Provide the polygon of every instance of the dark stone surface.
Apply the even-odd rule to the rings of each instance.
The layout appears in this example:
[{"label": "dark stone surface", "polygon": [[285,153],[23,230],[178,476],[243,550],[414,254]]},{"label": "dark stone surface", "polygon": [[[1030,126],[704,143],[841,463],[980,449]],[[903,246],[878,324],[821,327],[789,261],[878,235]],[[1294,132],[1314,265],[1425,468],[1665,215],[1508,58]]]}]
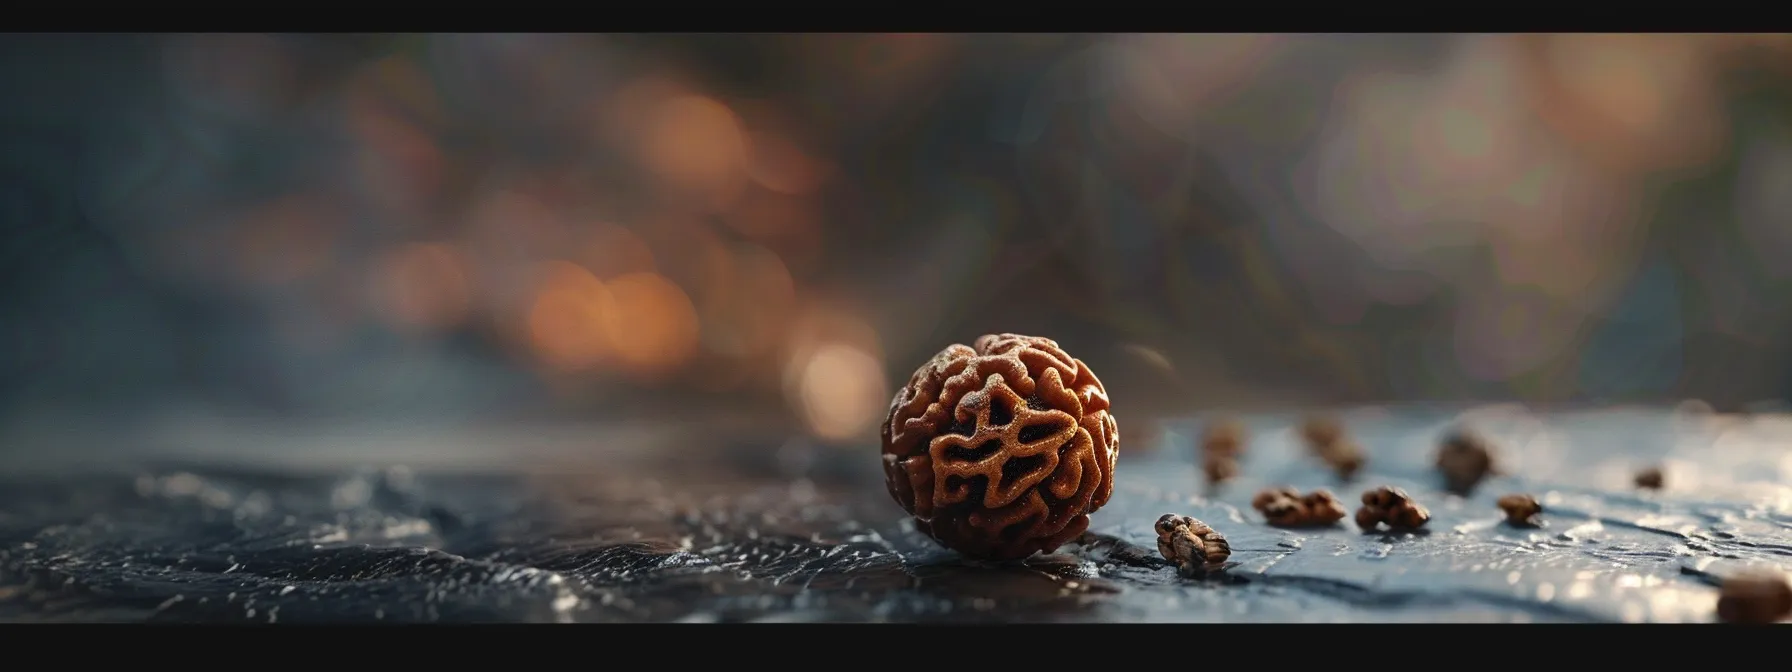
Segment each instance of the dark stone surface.
[{"label": "dark stone surface", "polygon": [[[1174,424],[1165,450],[1128,450],[1125,419],[1117,492],[1080,543],[1012,567],[968,564],[915,534],[880,484],[874,446],[844,449],[741,439],[741,432],[621,433],[611,430],[520,428],[508,435],[453,432],[450,438],[348,429],[283,441],[212,429],[117,433],[157,449],[84,453],[109,465],[42,458],[56,441],[81,444],[69,434],[8,437],[42,445],[31,463],[13,459],[0,482],[0,619],[12,621],[385,622],[516,621],[1396,621],[1711,621],[1718,577],[1748,566],[1792,566],[1792,419],[1719,417],[1636,410],[1538,416],[1496,407],[1473,412],[1507,470],[1465,498],[1446,495],[1430,465],[1434,442],[1457,415],[1451,412],[1363,410],[1343,416],[1371,458],[1362,477],[1341,486],[1299,448],[1288,417],[1253,416],[1242,478],[1220,492],[1201,494],[1191,444],[1197,423]],[[1333,488],[1350,506],[1371,485],[1403,486],[1433,512],[1427,532],[1365,535],[1352,527],[1291,531],[1266,527],[1247,502],[1266,484]],[[1151,524],[1168,511],[1199,517],[1229,537],[1234,552],[1227,570],[1204,579],[1184,579],[1156,554]],[[1534,493],[1546,507],[1542,529],[1509,528],[1493,501],[1510,492]],[[1665,464],[1666,490],[1640,493],[1629,484],[1634,469]],[[223,446],[239,441],[268,447],[251,459]]]}]

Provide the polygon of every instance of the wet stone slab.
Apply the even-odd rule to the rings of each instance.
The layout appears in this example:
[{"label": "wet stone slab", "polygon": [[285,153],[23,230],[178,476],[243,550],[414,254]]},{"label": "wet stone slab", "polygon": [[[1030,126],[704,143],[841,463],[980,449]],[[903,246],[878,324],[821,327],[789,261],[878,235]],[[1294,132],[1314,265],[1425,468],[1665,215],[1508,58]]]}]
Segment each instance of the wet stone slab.
[{"label": "wet stone slab", "polygon": [[[1371,459],[1362,476],[1343,485],[1303,453],[1287,416],[1254,416],[1242,476],[1219,491],[1204,491],[1191,444],[1199,423],[1171,423],[1163,449],[1122,451],[1115,496],[1080,542],[1014,566],[987,566],[964,561],[917,535],[883,489],[874,446],[853,450],[679,438],[671,449],[599,452],[607,457],[550,468],[421,462],[343,467],[326,462],[305,469],[205,457],[138,463],[114,458],[107,470],[11,471],[0,477],[0,621],[361,622],[1108,621],[1641,622],[1710,621],[1721,576],[1754,566],[1792,567],[1792,421],[1778,416],[1729,418],[1637,410],[1540,416],[1493,407],[1467,416],[1497,445],[1505,472],[1465,498],[1444,494],[1429,464],[1438,434],[1462,416],[1454,412],[1364,410],[1343,416]],[[1345,523],[1316,531],[1266,527],[1248,502],[1260,486],[1332,487],[1352,508],[1364,487],[1403,486],[1433,512],[1423,533],[1362,533]],[[1198,517],[1229,537],[1234,553],[1226,570],[1203,579],[1183,578],[1156,554],[1152,522],[1169,511]],[[1524,530],[1504,524],[1494,500],[1508,492],[1530,492],[1545,504],[1544,527]],[[1638,492],[1630,482],[1635,469],[1665,464],[1666,490]]]}]

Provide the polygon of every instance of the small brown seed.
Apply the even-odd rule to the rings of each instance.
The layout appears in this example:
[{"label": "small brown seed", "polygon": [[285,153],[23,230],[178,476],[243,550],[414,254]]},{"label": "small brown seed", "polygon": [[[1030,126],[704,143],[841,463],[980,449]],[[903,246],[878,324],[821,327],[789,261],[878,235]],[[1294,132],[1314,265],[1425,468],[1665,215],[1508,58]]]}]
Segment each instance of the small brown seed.
[{"label": "small brown seed", "polygon": [[1176,514],[1164,514],[1154,525],[1154,529],[1158,535],[1162,536],[1170,533],[1176,529],[1182,527],[1187,527],[1193,519],[1187,516],[1180,516]]},{"label": "small brown seed", "polygon": [[1300,428],[1301,435],[1312,449],[1318,450],[1337,442],[1344,437],[1344,427],[1340,420],[1328,414],[1313,414],[1304,419]]},{"label": "small brown seed", "polygon": [[1322,489],[1303,495],[1295,488],[1284,486],[1263,490],[1253,497],[1252,506],[1265,517],[1266,522],[1272,526],[1286,528],[1330,526],[1348,516],[1348,512],[1332,493]]},{"label": "small brown seed", "polygon": [[1203,471],[1208,483],[1213,484],[1222,483],[1237,476],[1240,471],[1239,463],[1232,456],[1216,453],[1209,453],[1204,456],[1203,463]]},{"label": "small brown seed", "polygon": [[1222,418],[1211,423],[1205,428],[1201,442],[1204,452],[1209,455],[1220,455],[1236,458],[1242,454],[1246,444],[1246,429],[1240,421],[1230,418]]},{"label": "small brown seed", "polygon": [[1496,503],[1504,512],[1508,524],[1517,527],[1537,527],[1540,522],[1538,518],[1543,509],[1542,505],[1533,497],[1527,494],[1510,494],[1500,498]]},{"label": "small brown seed", "polygon": [[[1179,566],[1186,567],[1192,563],[1204,564],[1206,554],[1204,541],[1191,530],[1184,528],[1173,533],[1167,539],[1170,552],[1165,557]],[[1164,543],[1160,541],[1160,551],[1162,551]]]},{"label": "small brown seed", "polygon": [[1776,573],[1759,572],[1739,575],[1725,579],[1722,584],[1716,608],[1717,616],[1721,621],[1731,623],[1772,623],[1792,615],[1792,587],[1783,576]]},{"label": "small brown seed", "polygon": [[1317,526],[1327,526],[1335,524],[1349,515],[1343,504],[1331,492],[1321,489],[1308,494],[1302,499],[1307,515],[1307,524]]},{"label": "small brown seed", "polygon": [[1254,496],[1252,502],[1253,508],[1260,510],[1270,503],[1279,499],[1295,500],[1301,496],[1297,489],[1287,486],[1272,488],[1261,491]]},{"label": "small brown seed", "polygon": [[1228,540],[1222,535],[1216,531],[1211,531],[1204,536],[1206,568],[1210,570],[1221,568],[1229,558],[1231,550]]},{"label": "small brown seed", "polygon": [[1478,435],[1464,429],[1458,428],[1445,436],[1439,447],[1435,463],[1437,470],[1443,475],[1446,488],[1457,494],[1465,494],[1494,472],[1494,463],[1490,445]]},{"label": "small brown seed", "polygon": [[1184,574],[1197,575],[1222,567],[1230,554],[1229,544],[1223,536],[1198,519],[1166,513],[1155,525],[1158,535],[1158,549],[1165,559],[1176,564]]},{"label": "small brown seed", "polygon": [[1366,531],[1374,530],[1379,522],[1395,530],[1413,530],[1423,527],[1430,519],[1428,509],[1414,502],[1402,489],[1384,486],[1364,492],[1361,499],[1364,505],[1356,512],[1356,524]]},{"label": "small brown seed", "polygon": [[1384,521],[1393,530],[1413,530],[1421,528],[1429,522],[1430,518],[1428,509],[1415,503],[1410,502],[1387,510]]},{"label": "small brown seed", "polygon": [[1353,478],[1362,468],[1366,464],[1366,459],[1360,447],[1350,441],[1341,441],[1333,444],[1322,453],[1322,457],[1333,469],[1340,479],[1348,481]]},{"label": "small brown seed", "polygon": [[1383,509],[1390,509],[1412,500],[1403,489],[1387,486],[1381,486],[1364,492],[1361,499],[1363,504]]},{"label": "small brown seed", "polygon": [[1204,538],[1214,533],[1216,531],[1201,520],[1191,517],[1183,516],[1186,526],[1200,536]]},{"label": "small brown seed", "polygon": [[1635,485],[1640,488],[1658,490],[1664,488],[1664,476],[1660,467],[1652,467],[1643,470],[1637,473],[1634,478]]},{"label": "small brown seed", "polygon": [[1278,527],[1297,527],[1305,524],[1308,517],[1306,509],[1299,500],[1288,498],[1281,498],[1270,502],[1257,510],[1262,513],[1269,524]]},{"label": "small brown seed", "polygon": [[1378,507],[1370,505],[1364,505],[1357,510],[1354,517],[1355,524],[1364,531],[1374,531],[1385,517],[1385,512]]}]

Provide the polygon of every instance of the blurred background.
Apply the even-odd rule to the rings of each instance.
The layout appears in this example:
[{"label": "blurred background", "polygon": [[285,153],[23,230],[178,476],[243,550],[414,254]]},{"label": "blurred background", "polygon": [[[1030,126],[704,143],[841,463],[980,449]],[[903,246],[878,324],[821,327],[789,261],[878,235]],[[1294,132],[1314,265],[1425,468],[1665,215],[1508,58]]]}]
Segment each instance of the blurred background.
[{"label": "blurred background", "polygon": [[673,423],[721,414],[787,424],[827,442],[873,437],[896,385],[940,347],[998,330],[1052,336],[1104,378],[1123,421],[1229,408],[1482,399],[1565,404],[1706,400],[1722,410],[1787,395],[1792,381],[1792,38],[1775,35],[1180,35],[924,34],[658,35],[13,35],[0,42],[0,423],[188,407],[279,418],[632,419]]}]

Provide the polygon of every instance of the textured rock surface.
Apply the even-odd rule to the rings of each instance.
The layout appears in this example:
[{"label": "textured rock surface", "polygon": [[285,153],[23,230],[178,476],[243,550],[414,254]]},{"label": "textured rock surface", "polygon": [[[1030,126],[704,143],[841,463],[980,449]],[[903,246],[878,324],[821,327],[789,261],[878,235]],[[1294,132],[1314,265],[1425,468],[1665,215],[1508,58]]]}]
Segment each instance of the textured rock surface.
[{"label": "textured rock surface", "polygon": [[[346,429],[326,437],[278,439],[218,431],[120,432],[115,442],[145,441],[141,452],[179,460],[137,461],[115,444],[105,470],[41,457],[66,435],[8,438],[32,463],[13,459],[0,477],[0,620],[328,621],[1218,621],[1712,621],[1719,578],[1752,567],[1792,567],[1792,419],[1728,419],[1639,410],[1539,416],[1483,408],[1472,419],[1497,446],[1508,475],[1492,477],[1465,499],[1447,495],[1431,461],[1437,437],[1458,415],[1442,410],[1364,410],[1342,415],[1370,457],[1366,473],[1346,486],[1300,447],[1293,415],[1245,417],[1252,434],[1241,477],[1205,494],[1196,460],[1199,423],[1171,424],[1170,450],[1121,456],[1114,496],[1079,542],[1015,567],[968,564],[919,535],[884,490],[875,445],[826,450],[772,437],[756,444],[638,432],[519,428],[509,435],[454,432],[453,439]],[[1433,513],[1425,533],[1364,534],[1345,524],[1318,530],[1271,529],[1249,505],[1262,486],[1329,487],[1349,502],[1370,485],[1402,486]],[[1233,550],[1225,573],[1185,580],[1155,552],[1153,522],[1169,511],[1197,517],[1224,533]],[[1546,508],[1541,529],[1509,528],[1494,501],[1510,492],[1534,493]],[[1666,464],[1668,490],[1639,493],[1630,482],[1636,468]],[[267,458],[250,458],[232,442],[266,445]]]}]

